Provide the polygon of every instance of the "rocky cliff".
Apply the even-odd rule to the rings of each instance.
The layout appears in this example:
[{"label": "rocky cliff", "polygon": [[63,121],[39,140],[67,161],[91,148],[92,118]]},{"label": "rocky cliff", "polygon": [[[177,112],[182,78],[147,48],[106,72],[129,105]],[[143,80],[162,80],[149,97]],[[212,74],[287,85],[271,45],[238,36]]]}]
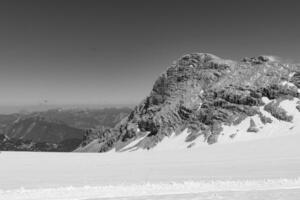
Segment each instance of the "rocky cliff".
[{"label": "rocky cliff", "polygon": [[[281,63],[279,59],[271,56],[262,56],[251,58],[245,58],[240,61],[226,60],[211,54],[203,53],[196,53],[183,56],[171,66],[156,80],[150,95],[146,98],[119,124],[113,129],[108,130],[99,138],[97,151],[104,152],[113,149],[120,151],[130,143],[136,141],[130,149],[150,149],[154,147],[171,134],[179,135],[186,129],[188,134],[185,138],[185,142],[189,143],[190,148],[194,140],[201,136],[206,143],[211,144],[218,142],[218,138],[224,133],[224,127],[237,126],[249,117],[258,117],[261,124],[272,124],[274,120],[289,123],[293,123],[293,116],[280,106],[280,102],[299,98],[300,78],[300,67],[294,64]],[[252,118],[247,131],[259,134],[259,130]],[[230,138],[234,138],[233,132]],[[300,110],[298,106],[294,105]]]}]

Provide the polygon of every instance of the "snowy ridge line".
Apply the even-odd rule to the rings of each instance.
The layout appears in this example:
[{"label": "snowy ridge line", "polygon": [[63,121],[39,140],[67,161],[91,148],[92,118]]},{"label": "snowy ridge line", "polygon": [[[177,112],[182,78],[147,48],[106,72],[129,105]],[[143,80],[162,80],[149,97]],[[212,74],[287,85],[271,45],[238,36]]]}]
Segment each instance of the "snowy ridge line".
[{"label": "snowy ridge line", "polygon": [[23,188],[15,190],[0,190],[0,200],[42,200],[81,200],[91,198],[102,198],[125,197],[154,196],[160,195],[185,194],[211,192],[236,191],[249,191],[287,189],[300,189],[300,177],[293,179],[276,179],[254,180],[220,181],[222,180],[212,181],[190,181],[180,182],[158,183],[130,184],[98,186],[68,187],[52,188],[36,189],[25,189]]}]

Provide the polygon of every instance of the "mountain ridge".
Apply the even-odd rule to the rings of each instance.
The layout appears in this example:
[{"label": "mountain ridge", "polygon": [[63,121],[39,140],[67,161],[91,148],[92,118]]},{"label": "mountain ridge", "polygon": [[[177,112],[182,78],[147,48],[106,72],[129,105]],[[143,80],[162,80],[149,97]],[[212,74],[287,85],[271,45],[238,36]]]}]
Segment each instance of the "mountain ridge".
[{"label": "mountain ridge", "polygon": [[[188,129],[188,134],[185,140],[191,142],[195,140],[200,136],[204,137],[204,141],[209,144],[217,143],[219,138],[222,134],[224,126],[236,126],[250,117],[258,117],[262,125],[272,124],[274,121],[279,120],[283,122],[292,123],[294,117],[288,114],[286,110],[280,107],[280,103],[286,100],[299,99],[300,77],[300,69],[298,65],[282,63],[277,57],[271,56],[261,56],[250,58],[245,58],[240,61],[236,61],[223,59],[211,54],[203,53],[195,53],[185,55],[171,65],[155,82],[152,90],[149,95],[138,105],[134,109],[129,116],[125,118],[113,129],[106,131],[105,140],[98,141],[98,152],[105,152],[113,149],[120,151],[130,143],[139,139],[139,142],[134,145],[134,149],[148,149],[155,148],[159,143],[173,134],[178,135]],[[250,126],[246,132],[250,132],[259,134],[259,127],[255,127],[257,122],[251,121]],[[297,101],[295,107],[300,108]],[[270,102],[263,101],[265,99],[270,100]]]},{"label": "mountain ridge", "polygon": [[83,142],[88,132],[90,137],[94,137],[97,133],[103,129],[113,127],[125,116],[132,110],[124,107],[124,108],[87,109],[51,109],[46,111],[27,113],[28,114],[20,113],[5,115],[0,115],[0,133],[1,137],[0,146],[0,150],[33,151],[72,151],[78,147]]}]

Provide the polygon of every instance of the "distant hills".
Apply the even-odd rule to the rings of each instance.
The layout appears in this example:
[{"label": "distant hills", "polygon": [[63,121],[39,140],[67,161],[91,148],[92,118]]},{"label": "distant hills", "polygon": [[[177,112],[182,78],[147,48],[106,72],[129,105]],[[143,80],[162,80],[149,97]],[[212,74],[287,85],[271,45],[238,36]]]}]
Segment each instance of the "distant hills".
[{"label": "distant hills", "polygon": [[113,127],[132,110],[129,108],[105,108],[103,109],[53,109],[41,112],[35,112],[27,114],[20,114],[0,115],[0,132],[1,136],[0,141],[0,150],[14,150],[37,151],[73,151],[84,139],[87,130],[91,130],[95,131]]}]

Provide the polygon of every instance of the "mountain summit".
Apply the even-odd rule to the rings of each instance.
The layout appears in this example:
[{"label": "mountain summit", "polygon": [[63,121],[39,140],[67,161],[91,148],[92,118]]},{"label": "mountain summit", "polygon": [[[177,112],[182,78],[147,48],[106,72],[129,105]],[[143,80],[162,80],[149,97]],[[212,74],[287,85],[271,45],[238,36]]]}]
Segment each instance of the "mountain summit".
[{"label": "mountain summit", "polygon": [[[296,121],[300,119],[300,89],[300,67],[294,64],[281,63],[277,57],[269,56],[261,56],[243,59],[239,62],[220,58],[214,55],[205,53],[194,53],[183,56],[170,67],[155,81],[152,91],[134,110],[113,129],[106,131],[99,135],[97,142],[93,141],[89,145],[97,145],[97,151],[104,152],[114,149],[120,151],[143,149],[149,149],[159,147],[163,140],[167,139],[182,140],[180,144],[187,148],[196,146],[201,143],[213,144],[225,140],[234,140],[240,138],[247,138],[248,135],[256,137],[267,134],[278,134],[278,132],[300,132],[299,125]],[[82,146],[79,151],[86,147]]]}]

